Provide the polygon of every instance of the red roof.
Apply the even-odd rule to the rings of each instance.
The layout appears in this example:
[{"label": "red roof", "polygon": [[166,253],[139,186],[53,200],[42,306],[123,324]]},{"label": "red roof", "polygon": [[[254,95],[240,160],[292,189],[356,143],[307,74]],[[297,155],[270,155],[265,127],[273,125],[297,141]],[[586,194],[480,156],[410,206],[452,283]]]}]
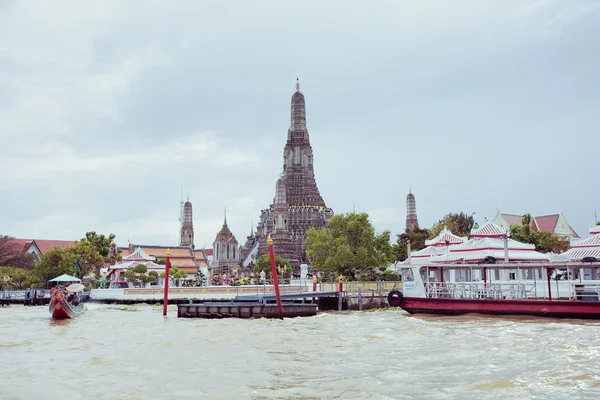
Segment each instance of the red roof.
[{"label": "red roof", "polygon": [[213,256],[213,250],[212,248],[210,249],[205,249],[205,254],[208,258],[208,256]]},{"label": "red roof", "polygon": [[537,227],[540,231],[549,232],[554,232],[556,226],[559,218],[559,213],[550,215],[534,217]]},{"label": "red roof", "polygon": [[76,245],[76,241],[58,240],[32,239],[14,239],[15,242],[23,243],[23,252],[27,251],[33,243],[37,246],[41,253],[43,254],[55,248],[62,248]]},{"label": "red roof", "polygon": [[502,213],[504,214],[501,214],[505,221],[510,225],[516,225],[521,226],[522,224],[522,216],[513,214],[508,214]]}]

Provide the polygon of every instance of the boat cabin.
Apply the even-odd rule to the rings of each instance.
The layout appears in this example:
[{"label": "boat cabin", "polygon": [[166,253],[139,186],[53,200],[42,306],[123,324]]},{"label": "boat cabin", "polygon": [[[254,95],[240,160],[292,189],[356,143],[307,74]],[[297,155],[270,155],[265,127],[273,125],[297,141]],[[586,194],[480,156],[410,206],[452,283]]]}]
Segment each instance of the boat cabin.
[{"label": "boat cabin", "polygon": [[472,264],[443,264],[406,265],[398,270],[403,283],[403,293],[404,297],[431,298],[483,299],[552,299],[591,301],[600,301],[600,262],[584,263],[566,262],[562,263],[494,263]]}]

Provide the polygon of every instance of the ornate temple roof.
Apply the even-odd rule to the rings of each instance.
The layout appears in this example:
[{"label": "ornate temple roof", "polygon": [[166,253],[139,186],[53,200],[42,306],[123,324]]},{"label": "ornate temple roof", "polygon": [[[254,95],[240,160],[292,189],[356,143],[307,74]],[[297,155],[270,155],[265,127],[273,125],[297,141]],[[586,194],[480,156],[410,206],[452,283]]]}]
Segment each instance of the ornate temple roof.
[{"label": "ornate temple roof", "polygon": [[587,257],[594,257],[600,260],[600,226],[594,226],[590,228],[590,234],[593,235],[585,239],[573,240],[571,242],[571,249],[564,253],[563,254],[573,261],[579,261]]},{"label": "ornate temple roof", "polygon": [[122,257],[123,261],[156,261],[156,258],[147,254],[143,251],[141,247],[138,247],[134,252],[126,256]]},{"label": "ornate temple roof", "polygon": [[226,243],[234,243],[236,246],[238,243],[235,237],[228,227],[226,218],[226,216],[222,227],[215,239],[215,242]]},{"label": "ornate temple roof", "polygon": [[464,242],[468,239],[456,235],[446,228],[444,228],[436,237],[430,240],[426,240],[425,243],[426,247],[433,246],[442,246],[447,244],[451,245],[455,244],[459,244]]},{"label": "ornate temple roof", "polygon": [[493,222],[489,221],[481,227],[476,229],[472,229],[471,234],[473,238],[481,237],[485,237],[496,238],[505,236],[507,233],[507,231]]}]

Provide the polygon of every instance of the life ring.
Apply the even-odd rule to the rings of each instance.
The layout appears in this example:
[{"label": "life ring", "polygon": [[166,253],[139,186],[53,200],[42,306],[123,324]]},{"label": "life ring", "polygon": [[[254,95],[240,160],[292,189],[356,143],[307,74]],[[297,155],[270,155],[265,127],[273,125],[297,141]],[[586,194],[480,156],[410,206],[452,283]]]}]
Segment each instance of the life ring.
[{"label": "life ring", "polygon": [[403,293],[397,290],[393,290],[391,291],[390,291],[387,297],[389,305],[397,307],[400,306],[403,300]]}]

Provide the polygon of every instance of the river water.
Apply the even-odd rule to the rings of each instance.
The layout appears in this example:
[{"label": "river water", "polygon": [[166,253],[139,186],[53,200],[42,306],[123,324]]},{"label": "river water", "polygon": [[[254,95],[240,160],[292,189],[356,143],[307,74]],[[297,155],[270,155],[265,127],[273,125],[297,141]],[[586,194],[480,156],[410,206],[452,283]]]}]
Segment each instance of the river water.
[{"label": "river water", "polygon": [[547,399],[600,399],[600,322],[568,321],[531,318],[491,318],[473,315],[457,317],[411,316],[399,310],[364,312],[322,313],[315,317],[280,320],[200,319],[177,319],[175,306],[169,306],[169,317],[163,318],[161,306],[117,306],[91,303],[85,314],[73,320],[52,321],[46,307],[26,307],[15,305],[0,310],[0,399],[124,399],[430,399],[469,398],[486,399],[528,398]]}]

